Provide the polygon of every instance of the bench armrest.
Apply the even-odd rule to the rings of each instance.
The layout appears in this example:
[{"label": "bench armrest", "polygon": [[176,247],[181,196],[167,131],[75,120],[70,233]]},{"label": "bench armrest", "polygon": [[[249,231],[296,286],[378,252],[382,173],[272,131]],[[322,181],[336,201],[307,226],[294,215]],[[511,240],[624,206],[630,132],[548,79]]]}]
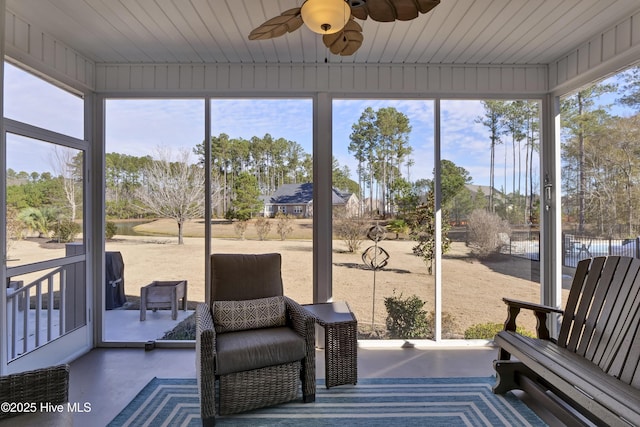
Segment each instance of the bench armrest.
[{"label": "bench armrest", "polygon": [[517,300],[507,298],[503,298],[503,300],[507,305],[508,315],[504,325],[504,330],[516,332],[516,319],[521,309],[527,309],[533,311],[537,321],[536,332],[538,338],[549,340],[550,336],[548,329],[546,325],[548,314],[553,313],[563,314],[563,310],[553,307]]}]

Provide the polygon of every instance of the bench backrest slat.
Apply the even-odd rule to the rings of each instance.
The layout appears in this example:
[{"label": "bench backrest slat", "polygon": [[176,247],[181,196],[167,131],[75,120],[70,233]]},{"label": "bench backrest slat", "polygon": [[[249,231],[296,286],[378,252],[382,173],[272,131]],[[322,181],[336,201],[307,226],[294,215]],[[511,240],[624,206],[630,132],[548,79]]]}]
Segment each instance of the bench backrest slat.
[{"label": "bench backrest slat", "polygon": [[561,327],[557,341],[561,347],[566,347],[569,335],[573,322],[573,315],[577,306],[588,273],[590,269],[591,261],[590,259],[580,260],[573,277],[571,288],[565,308]]},{"label": "bench backrest slat", "polygon": [[622,340],[625,334],[623,331],[628,331],[631,326],[632,319],[628,316],[634,311],[633,306],[640,290],[640,281],[638,275],[640,271],[640,259],[633,259],[630,263],[627,273],[616,295],[612,289],[611,296],[607,298],[603,312],[602,317],[608,321],[597,330],[602,334],[601,343],[594,355],[587,354],[588,358],[601,367],[605,371],[616,371],[616,367],[611,367],[617,355],[611,349],[624,352],[621,348],[622,344]]},{"label": "bench backrest slat", "polygon": [[604,312],[605,301],[612,297],[615,300],[626,275],[631,260],[628,258],[612,257],[608,257],[604,268],[595,290],[591,302],[585,302],[587,314],[585,320],[584,329],[580,338],[576,353],[584,357],[587,352],[595,353],[601,341],[599,331],[603,329],[608,320],[614,320],[609,318]]},{"label": "bench backrest slat", "polygon": [[[635,286],[625,302],[627,316],[617,332],[616,338],[612,346],[618,352],[609,354],[609,358],[603,361],[600,365],[602,369],[628,383],[632,381],[635,369],[640,359],[637,346],[640,345],[640,336],[638,336],[638,331],[640,324],[640,287],[637,282],[640,280],[636,280]],[[636,348],[634,357],[634,345]]]},{"label": "bench backrest slat", "polygon": [[640,333],[639,329],[640,319],[640,310],[636,310],[630,331],[629,336],[629,340],[631,343],[626,359],[622,366],[622,371],[619,377],[623,382],[628,383],[637,388],[640,388],[640,373],[638,367],[640,360]]},{"label": "bench backrest slat", "polygon": [[640,384],[640,260],[629,257],[609,256],[582,260],[578,264],[564,313],[558,341],[558,345],[583,357],[598,365],[604,372],[638,388]]},{"label": "bench backrest slat", "polygon": [[599,257],[592,260],[588,275],[581,292],[577,289],[571,289],[570,294],[574,291],[579,292],[578,303],[574,311],[571,312],[573,320],[571,324],[571,330],[566,347],[571,351],[575,352],[582,334],[589,308],[603,269],[605,265],[605,257]]}]

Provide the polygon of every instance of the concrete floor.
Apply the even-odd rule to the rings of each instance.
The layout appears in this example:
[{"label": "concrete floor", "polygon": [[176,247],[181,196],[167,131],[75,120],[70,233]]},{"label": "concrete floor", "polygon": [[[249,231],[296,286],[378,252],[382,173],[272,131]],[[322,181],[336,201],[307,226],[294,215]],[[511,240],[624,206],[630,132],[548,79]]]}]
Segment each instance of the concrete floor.
[{"label": "concrete floor", "polygon": [[[71,363],[70,394],[70,401],[82,404],[86,402],[91,403],[91,412],[74,414],[74,421],[77,426],[104,426],[114,418],[153,377],[168,378],[195,378],[195,349],[155,349],[149,352],[139,348],[99,348]],[[443,348],[368,348],[361,343],[358,352],[358,378],[399,377],[447,377],[488,376],[493,375],[492,361],[496,358],[497,350],[491,347]],[[322,350],[318,350],[316,359],[317,363],[317,377],[324,378],[324,355]],[[539,408],[532,407],[551,425],[563,425],[559,421]]]},{"label": "concrete floor", "polygon": [[179,323],[194,313],[194,310],[177,310],[177,320],[171,319],[171,310],[156,310],[158,311],[146,310],[146,321],[140,321],[140,310],[115,309],[104,311],[104,318],[105,332],[104,341],[144,342],[161,338],[165,333],[171,330]]}]

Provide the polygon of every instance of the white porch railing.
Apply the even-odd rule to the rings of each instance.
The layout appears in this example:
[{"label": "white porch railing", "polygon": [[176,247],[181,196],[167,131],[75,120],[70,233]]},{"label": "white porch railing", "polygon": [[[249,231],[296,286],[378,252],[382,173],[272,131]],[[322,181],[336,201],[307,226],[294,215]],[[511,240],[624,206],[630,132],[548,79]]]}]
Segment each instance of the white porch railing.
[{"label": "white porch railing", "polygon": [[[7,300],[8,360],[12,360],[37,348],[49,342],[65,333],[65,314],[67,273],[65,267],[59,267],[27,285],[16,289],[7,287]],[[55,305],[54,293],[56,282],[59,295],[58,307],[54,309]],[[43,303],[46,300],[46,309]]]}]

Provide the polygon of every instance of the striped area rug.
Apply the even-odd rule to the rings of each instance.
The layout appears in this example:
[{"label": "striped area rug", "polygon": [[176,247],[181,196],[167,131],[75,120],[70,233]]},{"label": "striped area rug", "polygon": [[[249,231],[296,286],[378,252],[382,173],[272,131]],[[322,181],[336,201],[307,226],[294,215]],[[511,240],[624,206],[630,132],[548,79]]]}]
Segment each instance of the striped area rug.
[{"label": "striped area rug", "polygon": [[[316,403],[305,404],[297,401],[236,415],[216,418],[216,426],[386,426],[542,426],[546,425],[530,409],[509,392],[504,396],[494,395],[491,390],[495,377],[478,378],[432,378],[360,379],[356,386],[342,386],[326,389],[322,380],[318,381]],[[198,393],[195,379],[162,379],[154,378],[108,426],[112,427],[131,426],[200,426]]]}]

